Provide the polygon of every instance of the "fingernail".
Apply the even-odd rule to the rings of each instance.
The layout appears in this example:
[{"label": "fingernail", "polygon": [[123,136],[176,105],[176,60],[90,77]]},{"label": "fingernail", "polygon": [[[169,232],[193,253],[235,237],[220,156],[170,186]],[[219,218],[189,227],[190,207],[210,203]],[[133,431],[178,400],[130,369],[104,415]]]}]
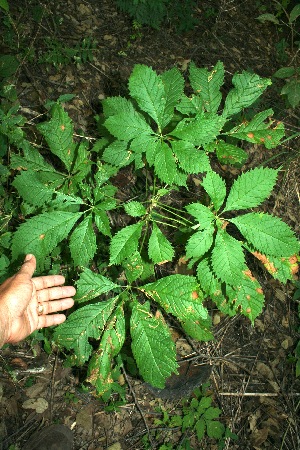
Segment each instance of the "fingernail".
[{"label": "fingernail", "polygon": [[33,256],[32,254],[27,254],[25,258],[24,262],[27,262],[31,260]]}]

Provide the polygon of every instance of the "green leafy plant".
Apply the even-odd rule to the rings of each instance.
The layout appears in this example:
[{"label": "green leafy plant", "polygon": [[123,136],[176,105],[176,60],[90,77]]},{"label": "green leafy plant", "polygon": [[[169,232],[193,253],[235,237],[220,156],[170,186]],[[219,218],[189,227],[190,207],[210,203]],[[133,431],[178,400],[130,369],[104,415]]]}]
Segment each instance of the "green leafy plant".
[{"label": "green leafy plant", "polygon": [[70,47],[64,44],[60,41],[54,39],[50,39],[44,40],[47,46],[47,50],[38,58],[38,63],[46,63],[54,65],[56,67],[74,62],[78,64],[83,64],[89,61],[92,62],[93,60],[93,52],[96,48],[97,44],[92,38],[86,36],[82,41],[77,43],[75,47]]},{"label": "green leafy plant", "polygon": [[285,80],[285,84],[281,90],[281,95],[286,97],[289,104],[295,109],[300,103],[300,67],[288,66],[290,67],[283,67],[276,71],[273,76],[279,79]]},{"label": "green leafy plant", "polygon": [[154,2],[150,0],[116,0],[116,4],[120,9],[128,14],[139,23],[148,25],[156,29],[160,28],[164,20],[168,17],[179,32],[187,31],[193,28],[196,22],[192,15],[193,10],[196,5],[195,0],[188,0],[184,1],[184,6],[182,0],[169,1],[171,0],[158,0]]},{"label": "green leafy plant", "polygon": [[[221,92],[224,76],[223,64],[218,62],[211,72],[190,64],[190,84],[195,93],[186,96],[184,78],[176,67],[158,76],[149,66],[136,65],[129,80],[130,99],[119,97],[107,98],[103,103],[103,117],[97,121],[103,136],[92,147],[88,139],[74,140],[73,124],[59,101],[50,103],[50,119],[36,126],[49,148],[47,159],[29,143],[22,147],[22,153],[11,155],[11,169],[17,171],[13,186],[23,201],[24,221],[13,234],[11,241],[12,260],[16,261],[29,251],[37,256],[39,271],[58,268],[62,261],[80,273],[77,281],[76,310],[55,331],[55,341],[70,352],[69,363],[80,365],[88,363],[88,381],[94,385],[100,396],[109,390],[114,382],[113,370],[119,364],[116,359],[128,340],[140,374],[144,380],[161,389],[167,377],[177,370],[176,353],[166,315],[175,316],[185,333],[196,339],[205,340],[213,339],[210,316],[204,301],[209,296],[222,311],[230,315],[242,313],[253,322],[262,311],[264,300],[263,290],[246,264],[245,252],[254,255],[274,277],[283,282],[293,278],[299,244],[291,229],[278,218],[255,210],[270,194],[276,181],[278,170],[261,167],[241,174],[228,189],[225,181],[211,168],[210,156],[213,152],[222,163],[243,164],[248,154],[238,146],[241,140],[264,145],[267,149],[276,146],[284,134],[284,125],[274,120],[270,109],[257,113],[248,123],[243,116],[243,110],[255,102],[271,82],[247,71],[233,76],[232,87],[223,103]],[[133,199],[120,200],[114,180],[129,164],[142,182]],[[195,276],[176,274],[155,278],[155,268],[184,256],[195,269]],[[200,196],[179,209],[172,206],[172,196],[181,190],[187,192],[189,177],[197,173],[201,183]],[[126,226],[115,226],[112,216],[122,214],[129,218]]]},{"label": "green leafy plant", "polygon": [[167,443],[165,432],[171,432],[175,429],[180,429],[184,437],[176,448],[178,450],[187,450],[191,449],[190,440],[191,435],[196,435],[199,446],[205,436],[217,441],[218,449],[223,449],[225,444],[225,440],[229,438],[236,440],[237,436],[219,420],[222,413],[221,409],[213,406],[213,400],[208,390],[208,385],[206,384],[200,388],[195,389],[192,398],[187,400],[183,400],[182,405],[182,409],[180,414],[176,413],[172,414],[164,408],[162,408],[162,419],[154,419],[154,424],[159,427],[156,433],[156,442],[163,438],[164,443],[158,450],[173,450],[173,445]]}]

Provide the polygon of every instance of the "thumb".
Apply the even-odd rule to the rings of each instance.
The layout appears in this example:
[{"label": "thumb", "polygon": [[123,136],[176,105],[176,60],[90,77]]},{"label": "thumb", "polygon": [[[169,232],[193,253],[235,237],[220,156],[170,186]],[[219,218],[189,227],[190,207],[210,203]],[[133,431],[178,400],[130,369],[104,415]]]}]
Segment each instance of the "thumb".
[{"label": "thumb", "polygon": [[25,258],[24,262],[21,267],[18,274],[27,275],[31,278],[33,275],[36,268],[36,260],[35,256],[31,254],[27,254]]}]

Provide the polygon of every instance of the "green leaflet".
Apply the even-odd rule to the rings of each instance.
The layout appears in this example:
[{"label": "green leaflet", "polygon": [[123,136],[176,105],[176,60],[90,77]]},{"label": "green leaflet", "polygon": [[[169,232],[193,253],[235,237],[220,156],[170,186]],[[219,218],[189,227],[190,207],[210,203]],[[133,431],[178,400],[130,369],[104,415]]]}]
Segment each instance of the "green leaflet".
[{"label": "green leaflet", "polygon": [[187,276],[178,274],[165,277],[155,282],[147,284],[141,287],[141,290],[164,308],[167,313],[171,313],[182,321],[196,319],[207,319],[208,313],[202,302],[202,293],[199,291],[197,282],[195,278],[191,276]]},{"label": "green leaflet", "polygon": [[222,95],[220,89],[224,82],[224,67],[222,62],[218,61],[217,63],[211,72],[204,68],[197,68],[193,62],[191,63],[189,68],[190,72],[190,82],[193,89],[200,96],[203,101],[204,108],[209,112],[217,113],[219,107],[222,99]]},{"label": "green leaflet", "polygon": [[197,259],[203,256],[211,247],[213,243],[213,235],[215,230],[212,225],[206,228],[203,231],[199,231],[193,234],[189,239],[186,245],[186,258],[195,258]]},{"label": "green leaflet", "polygon": [[26,143],[23,147],[23,152],[24,156],[17,155],[13,153],[11,154],[10,167],[14,169],[18,169],[38,171],[39,170],[53,172],[54,170],[53,166],[47,163],[37,150],[33,147]]},{"label": "green leaflet", "polygon": [[261,167],[246,172],[240,175],[234,182],[231,189],[223,212],[233,210],[246,209],[260,205],[270,194],[276,182],[278,170]]},{"label": "green leaflet", "polygon": [[225,123],[225,119],[221,116],[211,113],[205,113],[197,116],[193,119],[185,119],[181,120],[177,126],[170,134],[170,135],[191,143],[197,146],[201,146],[211,142],[216,138]]},{"label": "green leaflet", "polygon": [[223,112],[223,117],[229,117],[236,114],[242,110],[242,109],[247,107],[254,103],[255,100],[257,100],[267,87],[272,84],[270,79],[260,77],[256,74],[249,73],[244,71],[242,74],[235,74],[232,79],[232,84],[234,85],[234,89],[231,90],[227,96]]},{"label": "green leaflet", "polygon": [[128,226],[120,230],[117,234],[113,236],[110,246],[110,264],[119,264],[125,259],[133,254],[137,249],[139,238],[140,238],[143,225],[143,221],[135,224]]},{"label": "green leaflet", "polygon": [[103,294],[115,289],[119,290],[119,285],[112,282],[107,278],[101,275],[97,274],[93,272],[86,267],[81,274],[77,282],[77,290],[75,298],[77,302],[85,302],[93,299]]},{"label": "green leaflet", "polygon": [[203,150],[196,149],[192,143],[185,141],[171,141],[172,149],[177,159],[178,159],[179,165],[185,172],[190,173],[195,173],[204,172],[210,170],[210,165],[209,158]]},{"label": "green leaflet", "polygon": [[[253,143],[262,144],[268,149],[270,149],[277,146],[285,133],[284,125],[278,122],[274,127],[274,121],[270,120],[270,116],[274,115],[272,109],[268,109],[257,114],[254,117],[249,123],[242,123],[225,134],[227,134],[235,138],[239,139],[243,139],[249,142]],[[269,117],[269,121],[266,123],[263,122]]]},{"label": "green leaflet", "polygon": [[250,319],[253,325],[255,319],[261,312],[263,307],[264,301],[264,297],[262,289],[260,285],[256,279],[250,274],[252,273],[248,270],[244,271],[242,283],[236,286],[231,286],[227,285],[226,289],[226,293],[233,304],[235,309]]},{"label": "green leaflet", "polygon": [[36,172],[29,170],[27,171],[22,171],[20,175],[16,176],[12,184],[18,191],[24,200],[34,206],[42,206],[46,203],[50,202],[54,197],[55,188],[59,186],[63,182],[63,178],[61,175],[54,172]]},{"label": "green leaflet", "polygon": [[172,69],[165,72],[160,76],[162,80],[164,85],[165,97],[166,99],[163,113],[162,122],[162,129],[168,125],[172,119],[174,114],[174,109],[178,103],[180,98],[183,94],[184,86],[184,79],[179,70],[175,66]]},{"label": "green leaflet", "polygon": [[201,98],[197,95],[192,95],[191,97],[187,97],[184,93],[180,99],[180,103],[176,106],[176,110],[183,114],[183,115],[192,116],[198,115],[202,114],[203,110],[203,102]]},{"label": "green leaflet", "polygon": [[196,219],[199,223],[199,227],[202,231],[203,230],[210,226],[210,224],[214,221],[216,217],[215,216],[209,208],[204,205],[200,203],[194,203],[189,205],[185,207],[189,214],[196,218]]},{"label": "green leaflet", "polygon": [[279,218],[266,214],[253,212],[231,219],[230,222],[234,223],[250,244],[254,245],[254,248],[265,254],[272,256],[287,257],[299,252],[299,243],[291,229],[283,222]]},{"label": "green leaflet", "polygon": [[129,164],[133,161],[134,157],[131,152],[128,148],[128,142],[123,141],[115,141],[105,148],[102,157],[104,161],[112,165],[119,167],[125,166]]},{"label": "green leaflet", "polygon": [[33,253],[39,261],[39,264],[43,265],[43,260],[56,246],[61,241],[66,237],[67,237],[72,228],[79,218],[81,217],[82,213],[75,213],[60,211],[51,211],[36,216],[23,223],[14,234],[12,242],[12,257],[14,261],[19,255],[26,253]]},{"label": "green leaflet", "polygon": [[[48,202],[52,206],[61,210],[62,210],[71,205],[79,205],[84,203],[82,199],[77,196],[67,195],[55,190],[65,181],[62,175],[55,172],[36,172],[29,170],[31,171],[22,171],[14,180],[12,184],[18,191],[24,200],[31,205],[38,207],[44,207]],[[28,189],[29,185],[31,189]]]},{"label": "green leaflet", "polygon": [[146,154],[146,158],[150,166],[153,166],[155,160],[156,152],[157,147],[160,145],[160,141],[159,141],[157,136],[154,135],[142,134],[133,139],[130,146],[130,150],[137,154],[141,154],[143,152],[147,153]]},{"label": "green leaflet", "polygon": [[201,288],[211,299],[217,306],[220,311],[230,316],[236,315],[232,304],[228,303],[223,295],[221,283],[214,275],[212,270],[209,264],[208,258],[204,258],[198,265],[197,270],[197,277],[200,283]]},{"label": "green leaflet", "polygon": [[160,131],[162,127],[162,121],[166,104],[166,96],[163,81],[152,68],[144,65],[136,64],[129,78],[129,89],[131,96],[135,99],[142,110],[149,114],[159,127]]},{"label": "green leaflet", "polygon": [[211,321],[210,317],[204,320],[198,317],[198,318],[193,317],[190,319],[185,319],[185,320],[181,322],[183,328],[185,332],[193,338],[198,340],[201,341],[208,341],[213,339],[213,335],[211,331]]},{"label": "green leaflet", "polygon": [[[89,155],[88,148],[89,144],[88,141],[83,141],[76,147],[75,154],[76,157],[71,169],[72,175],[72,179],[71,188],[72,192],[77,192],[77,188],[78,184],[87,178],[91,171],[91,167],[92,163],[89,159]],[[72,189],[73,186],[73,191]]]},{"label": "green leaflet", "polygon": [[134,108],[130,100],[127,99],[119,96],[117,97],[110,97],[103,100],[102,103],[104,116],[107,117],[123,113],[131,115],[134,113]]},{"label": "green leaflet", "polygon": [[208,171],[204,179],[203,180],[202,185],[205,190],[210,197],[214,208],[217,212],[222,205],[224,201],[226,194],[226,186],[224,180],[216,173],[212,171]]},{"label": "green leaflet", "polygon": [[108,117],[104,123],[104,125],[112,135],[122,141],[126,141],[127,142],[137,137],[141,134],[146,134],[150,135],[153,134],[152,130],[143,117],[143,116],[134,110],[133,109],[132,113],[121,113]]},{"label": "green leaflet", "polygon": [[211,259],[213,270],[218,279],[229,284],[234,285],[239,283],[242,275],[242,271],[246,268],[244,255],[241,243],[228,234],[225,230],[218,230],[216,237]]},{"label": "green leaflet", "polygon": [[176,351],[175,346],[172,340],[168,326],[164,322],[162,315],[158,315],[155,317],[151,314],[149,302],[147,302],[142,305],[135,300],[132,305],[132,313],[130,321],[130,332],[132,340],[132,351],[137,363],[140,372],[144,380],[153,386],[159,388],[164,388],[166,379],[174,372],[177,373]]},{"label": "green leaflet", "polygon": [[95,232],[94,232],[92,224],[92,215],[90,214],[78,225],[76,227],[70,237],[70,249],[72,258],[75,266],[87,266],[96,253],[97,248]]},{"label": "green leaflet", "polygon": [[73,141],[73,126],[70,118],[66,112],[65,112],[60,104],[56,103],[51,108],[50,112],[51,116],[51,120],[37,125],[38,130],[43,134],[50,148],[51,152],[58,156],[65,165],[66,169],[70,172],[74,159],[76,146]]},{"label": "green leaflet", "polygon": [[155,264],[160,264],[172,260],[174,256],[174,250],[171,244],[158,227],[154,221],[151,235],[149,239],[148,246],[148,253],[149,257],[153,262]]},{"label": "green leaflet", "polygon": [[164,142],[158,142],[156,149],[156,154],[154,162],[154,166],[155,172],[160,179],[164,182],[170,184],[174,183],[175,174],[176,176],[177,170],[176,163],[171,148]]},{"label": "green leaflet", "polygon": [[146,214],[146,210],[143,204],[137,201],[132,201],[128,203],[126,203],[124,204],[124,208],[127,214],[128,214],[133,217],[140,217]]},{"label": "green leaflet", "polygon": [[95,223],[99,231],[106,236],[107,236],[111,237],[110,222],[108,217],[105,211],[98,208],[94,208],[93,211],[94,211],[94,215]]},{"label": "green leaflet", "polygon": [[230,144],[227,143],[222,140],[218,140],[218,142],[216,146],[216,153],[218,158],[222,165],[223,164],[244,164],[248,158],[248,154],[242,149],[234,145]]},{"label": "green leaflet", "polygon": [[126,278],[130,284],[138,278],[142,281],[147,280],[154,276],[154,264],[151,262],[142,258],[139,252],[134,252],[130,257],[126,259],[123,265],[125,268]]},{"label": "green leaflet", "polygon": [[120,351],[125,340],[125,321],[123,308],[120,305],[114,312],[113,316],[111,318],[106,324],[105,330],[102,335],[100,344],[98,350],[93,355],[89,363],[87,381],[96,387],[97,393],[100,396],[104,394],[110,387],[113,382],[113,379],[111,375],[113,359]]},{"label": "green leaflet", "polygon": [[69,315],[67,321],[55,328],[54,338],[57,343],[62,345],[69,350],[73,348],[78,365],[81,365],[88,360],[92,352],[92,347],[88,341],[89,338],[100,339],[107,321],[111,315],[118,297],[107,301],[84,306]]}]

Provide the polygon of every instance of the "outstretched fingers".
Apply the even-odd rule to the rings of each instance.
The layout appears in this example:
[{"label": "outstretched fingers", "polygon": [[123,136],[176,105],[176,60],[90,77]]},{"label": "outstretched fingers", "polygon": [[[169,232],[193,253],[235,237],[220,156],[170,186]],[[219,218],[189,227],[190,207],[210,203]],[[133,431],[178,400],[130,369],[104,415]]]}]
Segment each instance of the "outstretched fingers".
[{"label": "outstretched fingers", "polygon": [[37,290],[36,294],[38,302],[46,302],[54,300],[63,299],[68,297],[72,297],[75,295],[76,291],[74,287],[72,286],[60,286],[58,287],[54,287],[46,289]]},{"label": "outstretched fingers", "polygon": [[62,323],[66,320],[66,316],[63,314],[54,314],[52,315],[42,315],[38,317],[38,322],[37,329],[44,328],[61,324]]},{"label": "outstretched fingers", "polygon": [[64,276],[60,275],[48,275],[50,276],[46,276],[36,277],[31,280],[34,284],[37,291],[44,289],[47,289],[56,286],[60,286],[64,284],[65,280]]},{"label": "outstretched fingers", "polygon": [[74,304],[74,300],[71,298],[64,298],[66,299],[62,299],[54,301],[43,302],[38,304],[38,311],[40,315],[46,315],[51,314],[71,308]]}]

